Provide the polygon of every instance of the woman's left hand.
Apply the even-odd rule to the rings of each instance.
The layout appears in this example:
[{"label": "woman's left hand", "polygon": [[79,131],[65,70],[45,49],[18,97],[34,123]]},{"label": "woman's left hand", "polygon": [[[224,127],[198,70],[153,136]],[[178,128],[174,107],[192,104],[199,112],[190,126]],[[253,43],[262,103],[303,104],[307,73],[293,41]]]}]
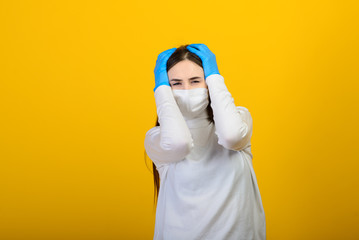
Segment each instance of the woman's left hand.
[{"label": "woman's left hand", "polygon": [[187,46],[187,48],[190,52],[194,53],[201,58],[203,66],[204,71],[205,79],[209,76],[213,74],[219,74],[219,72],[215,56],[205,44],[191,44]]}]

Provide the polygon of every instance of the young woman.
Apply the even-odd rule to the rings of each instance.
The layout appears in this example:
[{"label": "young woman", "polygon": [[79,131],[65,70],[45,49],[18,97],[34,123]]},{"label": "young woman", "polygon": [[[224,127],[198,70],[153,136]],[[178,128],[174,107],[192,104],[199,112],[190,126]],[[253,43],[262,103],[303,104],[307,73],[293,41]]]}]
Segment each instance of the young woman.
[{"label": "young woman", "polygon": [[191,44],[167,50],[159,54],[154,71],[155,75],[155,84],[154,93],[157,110],[157,124],[146,133],[144,144],[146,152],[153,163],[155,182],[158,170],[160,181],[158,195],[154,236],[154,240],[261,240],[266,239],[266,225],[264,211],[255,173],[252,164],[251,141],[252,131],[252,118],[247,108],[236,105],[224,82],[224,78],[219,73],[215,56],[205,44]]}]

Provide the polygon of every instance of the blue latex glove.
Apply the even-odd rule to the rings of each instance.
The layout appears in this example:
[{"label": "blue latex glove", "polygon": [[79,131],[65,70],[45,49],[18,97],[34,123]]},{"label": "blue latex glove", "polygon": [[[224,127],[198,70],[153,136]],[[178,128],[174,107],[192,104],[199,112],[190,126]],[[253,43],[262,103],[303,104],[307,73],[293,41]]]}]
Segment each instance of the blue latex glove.
[{"label": "blue latex glove", "polygon": [[170,85],[167,73],[167,61],[176,49],[177,48],[173,48],[166,50],[159,54],[157,59],[156,64],[154,71],[155,77],[155,85],[154,92],[159,86],[163,85],[167,85],[170,86]]},{"label": "blue latex glove", "polygon": [[187,46],[187,48],[190,52],[194,53],[201,58],[204,71],[205,79],[209,76],[213,74],[219,74],[219,72],[215,56],[205,44],[191,44]]}]

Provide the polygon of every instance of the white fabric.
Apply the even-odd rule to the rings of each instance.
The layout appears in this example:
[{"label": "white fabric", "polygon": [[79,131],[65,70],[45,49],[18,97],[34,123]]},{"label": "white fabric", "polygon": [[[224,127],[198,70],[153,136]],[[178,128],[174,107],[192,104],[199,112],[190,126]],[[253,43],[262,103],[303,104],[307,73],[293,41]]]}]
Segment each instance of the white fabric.
[{"label": "white fabric", "polygon": [[182,114],[185,120],[187,120],[199,117],[199,116],[204,110],[205,112],[209,102],[208,89],[204,88],[195,88],[193,89],[173,89],[172,91],[173,95]]},{"label": "white fabric", "polygon": [[247,108],[235,105],[234,100],[228,90],[221,75],[213,74],[206,78],[215,123],[208,121],[207,111],[202,111],[200,115],[192,119],[185,119],[181,113],[170,86],[162,85],[154,92],[160,126],[153,127],[146,134],[144,143],[147,154],[155,164],[160,174],[160,190],[157,204],[154,236],[153,240],[266,240],[266,224],[264,211],[255,173],[252,164],[253,156],[251,152],[252,118]]}]

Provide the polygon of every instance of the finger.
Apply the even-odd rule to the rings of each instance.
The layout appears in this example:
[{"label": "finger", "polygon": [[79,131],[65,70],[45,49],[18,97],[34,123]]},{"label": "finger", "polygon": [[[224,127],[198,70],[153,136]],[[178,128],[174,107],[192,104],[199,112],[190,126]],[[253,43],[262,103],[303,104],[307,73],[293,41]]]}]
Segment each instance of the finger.
[{"label": "finger", "polygon": [[193,47],[199,50],[201,50],[202,49],[204,44],[198,44],[200,43],[196,44],[190,44],[189,46]]},{"label": "finger", "polygon": [[176,50],[176,48],[172,48],[172,49],[167,50],[164,55],[163,58],[164,59],[168,59]]},{"label": "finger", "polygon": [[210,50],[207,45],[203,44],[202,45],[203,50],[210,52]]},{"label": "finger", "polygon": [[167,61],[173,53],[175,51],[169,51],[171,52],[166,52],[164,55],[160,56],[156,62],[156,64],[160,65]]},{"label": "finger", "polygon": [[201,52],[206,53],[212,53],[210,49],[209,49],[207,45],[203,44],[194,44],[193,43],[194,47],[198,48]]},{"label": "finger", "polygon": [[177,48],[173,48],[166,50],[159,54],[158,59],[162,60],[163,59],[169,55],[171,55],[176,49]]},{"label": "finger", "polygon": [[201,58],[202,60],[204,57],[204,56],[201,51],[193,47],[189,46],[187,46],[187,49],[191,52],[195,54]]},{"label": "finger", "polygon": [[168,60],[173,53],[178,48],[174,48],[166,50],[159,54],[158,58],[157,58],[155,67],[154,72],[156,72],[164,65],[162,64],[166,64]]}]

